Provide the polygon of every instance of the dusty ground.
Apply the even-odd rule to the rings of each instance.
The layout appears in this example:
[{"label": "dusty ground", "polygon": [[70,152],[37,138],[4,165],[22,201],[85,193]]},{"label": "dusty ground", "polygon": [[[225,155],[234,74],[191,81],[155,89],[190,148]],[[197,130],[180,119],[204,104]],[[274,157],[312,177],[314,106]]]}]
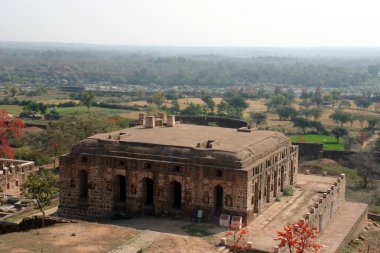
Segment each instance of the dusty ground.
[{"label": "dusty ground", "polygon": [[[106,225],[94,223],[74,223],[70,224],[58,224],[45,228],[37,230],[32,230],[27,232],[13,233],[2,235],[0,235],[0,252],[15,253],[32,253],[36,252],[57,253],[88,253],[107,252],[130,239],[138,233],[138,231],[134,229],[121,227],[113,225]],[[75,236],[71,235],[75,232]]]},{"label": "dusty ground", "polygon": [[365,225],[359,237],[361,239],[356,239],[351,241],[349,244],[342,248],[340,250],[338,253],[379,253],[380,251],[380,224],[372,221],[368,220]]},{"label": "dusty ground", "polygon": [[148,247],[142,252],[147,253],[177,253],[198,252],[213,253],[218,251],[214,247],[209,244],[202,239],[197,237],[184,236],[170,235],[164,235]]}]

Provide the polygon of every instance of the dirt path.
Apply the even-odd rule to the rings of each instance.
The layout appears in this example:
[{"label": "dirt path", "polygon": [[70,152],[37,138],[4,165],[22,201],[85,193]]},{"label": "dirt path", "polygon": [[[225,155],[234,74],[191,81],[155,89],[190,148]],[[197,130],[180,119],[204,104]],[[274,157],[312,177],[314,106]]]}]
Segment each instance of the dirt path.
[{"label": "dirt path", "polygon": [[362,150],[365,150],[368,146],[370,144],[377,140],[379,137],[379,133],[380,133],[379,131],[375,131],[373,135],[362,144]]}]

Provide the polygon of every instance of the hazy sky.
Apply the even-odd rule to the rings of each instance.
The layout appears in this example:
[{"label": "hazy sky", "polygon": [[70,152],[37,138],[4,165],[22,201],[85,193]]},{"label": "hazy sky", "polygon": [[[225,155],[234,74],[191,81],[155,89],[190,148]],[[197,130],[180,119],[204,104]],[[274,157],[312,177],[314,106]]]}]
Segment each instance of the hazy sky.
[{"label": "hazy sky", "polygon": [[131,45],[166,45],[189,46],[243,46],[247,47],[262,46],[292,46],[373,46],[380,47],[380,0],[211,0],[0,0],[0,40],[21,41],[41,41]]}]

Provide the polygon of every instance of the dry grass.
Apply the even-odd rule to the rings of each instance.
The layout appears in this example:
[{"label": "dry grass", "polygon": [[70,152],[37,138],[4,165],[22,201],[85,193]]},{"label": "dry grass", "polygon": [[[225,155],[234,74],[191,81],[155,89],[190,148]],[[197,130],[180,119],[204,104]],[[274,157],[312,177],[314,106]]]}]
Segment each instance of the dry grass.
[{"label": "dry grass", "polygon": [[[135,236],[138,232],[138,230],[130,228],[120,227],[113,225],[105,225],[93,223],[72,223],[70,224],[58,224],[38,230],[32,230],[25,232],[11,233],[3,235],[0,235],[0,252],[15,253],[24,253],[47,252],[62,253],[66,252],[75,253],[94,253],[107,252],[126,242],[129,239]],[[75,232],[75,236],[71,235]]]}]

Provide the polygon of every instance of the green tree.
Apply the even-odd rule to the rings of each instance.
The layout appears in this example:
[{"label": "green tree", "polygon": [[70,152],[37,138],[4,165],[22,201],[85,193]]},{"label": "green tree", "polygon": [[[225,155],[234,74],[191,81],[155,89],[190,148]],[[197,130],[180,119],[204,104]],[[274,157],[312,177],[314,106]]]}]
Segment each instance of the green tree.
[{"label": "green tree", "polygon": [[297,111],[294,107],[279,107],[281,108],[277,108],[276,111],[279,116],[280,120],[290,120],[291,118],[296,116],[298,112]]},{"label": "green tree", "polygon": [[87,92],[81,95],[80,100],[83,105],[87,107],[87,112],[89,112],[90,108],[93,104],[95,96],[95,94],[89,91],[90,92]]},{"label": "green tree", "polygon": [[292,121],[294,125],[294,127],[296,127],[302,130],[303,134],[306,134],[306,129],[311,127],[311,122],[308,120],[302,117],[296,117],[292,118]]},{"label": "green tree", "polygon": [[224,98],[224,101],[228,104],[227,111],[227,115],[231,117],[237,118],[241,118],[242,116],[243,111],[249,107],[249,105],[242,96],[236,95],[235,96]]},{"label": "green tree", "polygon": [[152,95],[151,99],[154,104],[159,108],[161,108],[161,107],[165,101],[166,99],[165,95],[161,92],[156,92],[156,93]]},{"label": "green tree", "polygon": [[33,149],[35,153],[45,154],[54,159],[53,164],[54,168],[56,168],[56,161],[58,156],[63,154],[71,149],[74,144],[74,138],[60,131],[52,129],[47,130],[42,132],[35,135],[31,140],[30,144]]},{"label": "green tree", "polygon": [[255,123],[258,128],[261,125],[266,123],[267,115],[265,113],[257,112],[251,112],[250,115],[250,121]]},{"label": "green tree", "polygon": [[341,91],[337,90],[333,90],[331,93],[333,103],[333,107],[335,107],[335,106],[339,100],[341,96]]},{"label": "green tree", "polygon": [[288,104],[289,101],[287,99],[284,95],[278,94],[279,95],[272,96],[269,102],[266,104],[268,108],[273,109],[277,109],[284,106]]},{"label": "green tree", "polygon": [[228,108],[228,103],[222,100],[217,106],[217,112],[219,115],[224,116],[227,114]]},{"label": "green tree", "polygon": [[9,97],[14,97],[18,94],[19,94],[21,90],[17,85],[13,84],[7,84],[6,83],[5,88],[4,94],[7,95],[11,96]]},{"label": "green tree", "polygon": [[330,119],[332,119],[338,125],[339,122],[341,127],[342,126],[346,123],[350,121],[351,115],[348,113],[341,111],[337,110],[332,114],[330,115]]},{"label": "green tree", "polygon": [[79,141],[85,138],[98,133],[102,133],[111,131],[116,130],[116,126],[115,122],[111,121],[106,115],[98,113],[93,113],[89,114],[71,114],[61,118],[57,121],[52,123],[52,130],[60,131],[74,138],[75,141]]},{"label": "green tree", "polygon": [[198,104],[190,103],[186,108],[181,111],[181,114],[184,115],[206,115],[207,113],[207,107]]},{"label": "green tree", "polygon": [[367,109],[372,103],[369,99],[361,98],[356,100],[355,99],[355,103],[359,109]]},{"label": "green tree", "polygon": [[342,100],[340,103],[339,107],[342,108],[351,108],[351,104],[350,101],[346,100]]},{"label": "green tree", "polygon": [[206,104],[208,110],[208,114],[209,113],[213,114],[214,113],[215,103],[212,98],[212,97],[208,95],[209,96],[206,96],[202,97],[202,101]]},{"label": "green tree", "polygon": [[37,203],[36,208],[42,213],[43,217],[42,223],[42,227],[44,227],[45,223],[46,214],[45,213],[44,208],[50,205],[52,195],[57,191],[55,178],[52,175],[52,174],[46,171],[41,171],[43,172],[33,174],[29,174],[26,182],[21,186],[22,194],[26,197],[30,199],[34,199]]},{"label": "green tree", "polygon": [[340,138],[345,136],[348,135],[348,130],[346,128],[342,127],[336,127],[332,129],[331,134],[334,135],[337,141],[338,144]]}]

